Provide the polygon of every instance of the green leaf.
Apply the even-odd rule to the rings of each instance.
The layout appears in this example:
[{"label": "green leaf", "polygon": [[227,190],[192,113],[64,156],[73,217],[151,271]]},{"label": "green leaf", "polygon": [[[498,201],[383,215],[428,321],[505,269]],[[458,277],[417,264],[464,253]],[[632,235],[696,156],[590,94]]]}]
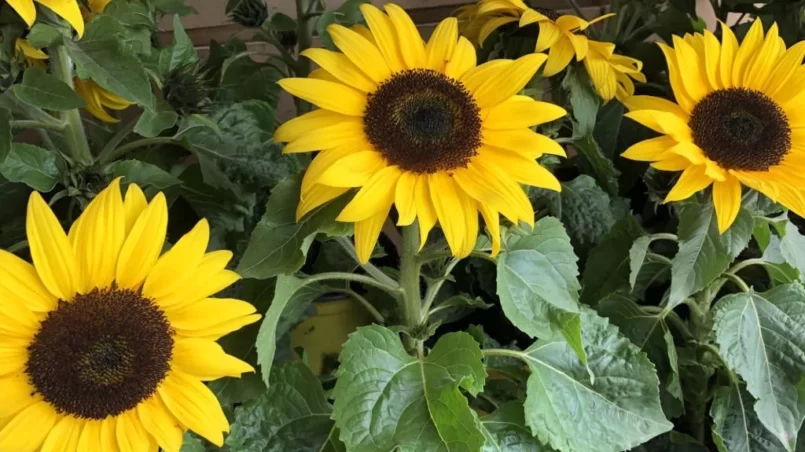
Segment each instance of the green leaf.
[{"label": "green leaf", "polygon": [[570,103],[572,110],[572,116],[574,120],[574,128],[573,135],[575,139],[580,139],[584,137],[589,137],[592,141],[592,135],[595,129],[596,119],[600,105],[600,98],[593,90],[588,76],[585,71],[574,68],[569,68],[565,77],[562,82],[562,88],[569,92]]},{"label": "green leaf", "polygon": [[47,73],[43,68],[33,67],[24,71],[22,84],[14,86],[14,93],[20,101],[32,106],[49,110],[62,111],[80,108],[85,105],[85,101],[67,85],[57,78]]},{"label": "green leaf", "polygon": [[478,297],[473,298],[464,294],[460,294],[449,297],[443,301],[434,303],[433,312],[429,317],[430,322],[443,324],[451,323],[460,319],[477,309],[488,309],[494,305],[485,302],[482,298]]},{"label": "green leaf", "polygon": [[616,327],[610,325],[607,320],[585,310],[581,317],[583,342],[588,359],[588,366],[596,378],[591,384],[586,367],[576,360],[568,358],[572,351],[565,342],[557,339],[539,340],[522,354],[533,374],[528,378],[525,408],[526,422],[542,442],[562,451],[583,451],[588,452],[625,450],[643,443],[656,436],[671,429],[673,425],[665,419],[660,405],[658,379],[653,366],[644,353],[626,339],[620,336]]},{"label": "green leaf", "polygon": [[711,202],[701,206],[697,201],[691,201],[684,204],[681,209],[678,228],[679,250],[673,260],[669,307],[676,306],[689,296],[702,290],[722,274],[748,243],[754,226],[752,215],[742,208],[732,226],[723,234],[719,234],[715,210]]},{"label": "green leaf", "polygon": [[509,402],[502,405],[493,413],[480,419],[482,431],[486,439],[481,452],[549,452],[554,450],[550,447],[542,445],[532,434],[529,428],[525,425],[524,408],[521,402]]},{"label": "green leaf", "polygon": [[729,366],[733,369],[746,381],[748,391],[758,400],[754,407],[760,422],[790,450],[795,448],[799,429],[805,416],[805,412],[798,404],[799,396],[795,386],[802,378],[805,368],[805,289],[798,284],[779,286],[765,293],[741,293],[727,296],[721,299],[716,306],[714,329],[721,355]]},{"label": "green leaf", "polygon": [[340,358],[341,363],[337,373],[338,378],[333,394],[335,402],[333,416],[340,431],[340,438],[351,452],[389,451],[398,448],[404,451],[430,452],[443,451],[478,451],[484,445],[484,437],[473,413],[459,387],[474,390],[482,388],[486,374],[482,364],[482,353],[476,341],[467,333],[448,333],[441,338],[427,358],[417,359],[407,354],[398,336],[390,330],[380,326],[369,326],[358,329],[344,345]]},{"label": "green leaf", "polygon": [[609,231],[615,222],[610,206],[610,197],[600,188],[592,177],[585,175],[580,175],[571,181],[562,183],[561,200],[562,204],[561,219],[576,250],[585,250],[597,244]]},{"label": "green leaf", "polygon": [[673,337],[663,318],[658,315],[652,315],[647,313],[631,300],[621,295],[613,294],[599,302],[597,309],[600,314],[608,318],[611,323],[619,328],[621,333],[628,338],[644,352],[655,366],[656,370],[661,382],[661,399],[666,400],[669,396],[677,401],[665,404],[673,409],[673,413],[666,412],[668,416],[682,414],[683,408],[683,394],[680,379],[676,350]]},{"label": "green leaf", "polygon": [[202,439],[189,431],[184,434],[182,446],[180,452],[207,452],[207,449]]},{"label": "green leaf", "polygon": [[170,57],[167,70],[170,71],[180,67],[198,62],[198,55],[192,41],[187,34],[180,19],[179,15],[175,15],[173,20],[174,32],[174,44],[170,52]]},{"label": "green leaf", "polygon": [[169,105],[160,102],[155,110],[146,110],[139,118],[134,128],[134,132],[142,136],[151,138],[158,136],[164,131],[174,126],[178,119],[178,114],[171,109]]},{"label": "green leaf", "polygon": [[32,145],[20,143],[12,143],[10,152],[0,167],[0,173],[11,182],[21,182],[40,192],[50,192],[58,182],[60,174],[56,162],[55,154],[45,149]]},{"label": "green leaf", "polygon": [[582,279],[582,288],[581,301],[586,304],[593,305],[609,294],[629,287],[630,269],[631,264],[630,253],[631,248],[636,239],[646,234],[632,215],[628,215],[616,223],[607,235],[589,254]]},{"label": "green leaf", "polygon": [[334,422],[330,419],[332,408],[326,398],[320,382],[305,365],[299,362],[289,362],[272,370],[270,378],[271,386],[263,395],[240,406],[235,409],[235,419],[231,431],[226,440],[226,445],[231,452],[282,452],[291,450],[301,452],[340,452],[345,450],[343,444],[338,440]]},{"label": "green leaf", "polygon": [[770,243],[771,237],[771,231],[770,224],[764,219],[755,216],[754,221],[754,227],[752,235],[755,240],[760,248],[761,252],[765,252]]},{"label": "green leaf", "polygon": [[610,196],[616,196],[619,191],[618,179],[619,173],[614,166],[613,162],[603,155],[592,135],[587,135],[574,141],[576,148],[585,158],[592,172],[601,185]]},{"label": "green leaf", "polygon": [[648,288],[655,284],[663,284],[667,282],[670,276],[671,264],[670,260],[660,255],[652,253],[647,253],[644,263],[638,274],[631,292],[633,296],[642,298]]},{"label": "green leaf", "polygon": [[12,147],[12,132],[11,127],[12,115],[6,108],[0,108],[0,164],[1,166],[11,151]]},{"label": "green leaf", "polygon": [[794,268],[798,270],[800,275],[805,275],[805,237],[800,234],[796,225],[792,221],[787,221],[785,227],[785,234],[782,239],[779,247],[781,255],[785,262]]},{"label": "green leaf", "polygon": [[83,38],[79,41],[66,40],[65,45],[71,57],[75,62],[78,75],[83,79],[92,79],[103,88],[125,99],[133,101],[146,109],[154,109],[154,99],[150,82],[140,61],[131,51],[126,49],[117,38],[126,32],[120,23],[114,18],[107,16],[100,16],[88,24]]},{"label": "green leaf", "polygon": [[26,38],[31,46],[35,48],[40,49],[60,43],[64,36],[54,27],[45,23],[37,22],[30,30]]},{"label": "green leaf", "polygon": [[699,442],[695,439],[685,434],[674,431],[661,435],[642,445],[632,449],[630,452],[708,452],[709,450],[706,446]]},{"label": "green leaf", "polygon": [[599,143],[600,149],[603,155],[610,159],[616,157],[619,131],[624,117],[624,106],[619,102],[609,102],[602,106],[598,113],[598,116],[593,135],[596,142]]},{"label": "green leaf", "polygon": [[124,177],[123,183],[135,183],[142,187],[146,187],[151,186],[161,191],[176,185],[180,185],[182,181],[164,170],[155,165],[138,160],[126,160],[115,162],[107,166],[105,172],[112,177]]},{"label": "green leaf", "polygon": [[635,241],[629,251],[630,263],[630,275],[629,280],[632,290],[634,290],[641,269],[644,265],[651,241],[651,237],[647,236],[642,236]]},{"label": "green leaf", "polygon": [[282,274],[292,274],[299,270],[304,264],[310,242],[307,237],[320,232],[326,232],[337,226],[334,220],[349,199],[342,197],[316,209],[297,222],[296,209],[301,188],[301,177],[292,177],[283,181],[274,188],[266,206],[266,212],[252,233],[249,245],[237,268],[237,272],[244,278],[266,279]]},{"label": "green leaf", "polygon": [[554,217],[547,217],[538,221],[530,235],[522,237],[512,243],[498,256],[497,279],[497,292],[505,315],[519,329],[532,337],[550,338],[558,333],[564,336],[583,362],[585,358],[581,343],[579,320],[578,292],[580,288],[577,278],[578,272],[576,256],[561,222]]},{"label": "green leaf", "polygon": [[749,452],[782,452],[786,449],[780,443],[761,423],[752,407],[754,400],[743,385],[732,384],[719,388],[716,392],[710,410],[710,415],[713,420],[712,432],[714,441],[720,452],[744,451]]},{"label": "green leaf", "polygon": [[297,323],[310,304],[329,290],[326,286],[320,284],[308,283],[304,280],[291,276],[280,275],[277,279],[273,300],[261,323],[256,343],[258,361],[265,384],[270,385],[269,377],[273,364],[277,340],[287,332],[293,325]]}]

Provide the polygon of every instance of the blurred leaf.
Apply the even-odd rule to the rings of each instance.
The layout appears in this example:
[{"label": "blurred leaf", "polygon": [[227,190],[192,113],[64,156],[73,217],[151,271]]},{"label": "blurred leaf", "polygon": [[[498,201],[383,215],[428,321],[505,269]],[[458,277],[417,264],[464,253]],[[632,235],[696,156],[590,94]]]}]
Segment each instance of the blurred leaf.
[{"label": "blurred leaf", "polygon": [[180,185],[182,181],[174,176],[155,165],[138,160],[125,160],[123,161],[118,161],[106,166],[105,170],[108,175],[114,178],[119,177],[124,177],[123,184],[135,183],[141,187],[153,187],[160,191],[176,185]]},{"label": "blurred leaf", "polygon": [[52,152],[36,146],[20,143],[13,143],[10,152],[0,167],[0,173],[11,182],[21,182],[40,192],[50,192],[58,182],[60,175],[56,162],[56,156]]},{"label": "blurred leaf", "polygon": [[47,47],[61,42],[64,36],[54,27],[45,23],[36,22],[29,32],[26,37],[30,45],[39,49]]},{"label": "blurred leaf", "polygon": [[582,302],[594,306],[607,295],[629,287],[630,269],[631,260],[630,251],[634,241],[645,234],[641,227],[631,214],[616,223],[604,238],[590,253],[585,265],[582,280],[583,290],[581,296]]},{"label": "blurred leaf", "polygon": [[581,175],[571,181],[562,183],[561,200],[562,204],[560,217],[570,237],[576,252],[580,254],[585,253],[590,248],[600,242],[603,237],[607,234],[615,222],[610,205],[610,198],[596,183],[595,179],[586,175]]},{"label": "blurred leaf", "polygon": [[135,125],[134,132],[142,136],[151,138],[158,136],[164,131],[174,126],[178,119],[178,114],[170,108],[170,106],[163,102],[159,102],[156,109],[152,111],[148,110],[144,111]]},{"label": "blurred leaf", "polygon": [[174,32],[174,44],[171,49],[170,57],[168,67],[168,72],[177,68],[198,62],[198,55],[193,43],[187,34],[178,15],[175,15],[173,20]]},{"label": "blurred leaf", "polygon": [[785,225],[785,234],[781,241],[779,248],[781,255],[787,264],[798,270],[800,275],[805,275],[805,237],[800,234],[797,226],[793,222],[789,221]]},{"label": "blurred leaf", "polygon": [[61,111],[83,108],[86,102],[69,86],[54,76],[49,74],[43,68],[33,67],[24,71],[22,84],[14,85],[14,93],[20,101],[32,106],[48,110]]}]

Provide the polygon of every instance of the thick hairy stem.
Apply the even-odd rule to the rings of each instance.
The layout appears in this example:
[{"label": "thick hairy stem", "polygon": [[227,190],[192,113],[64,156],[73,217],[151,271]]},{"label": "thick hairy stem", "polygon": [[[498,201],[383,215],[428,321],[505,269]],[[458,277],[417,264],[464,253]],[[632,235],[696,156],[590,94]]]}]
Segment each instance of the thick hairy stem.
[{"label": "thick hairy stem", "polygon": [[[86,166],[93,165],[94,159],[91,153],[81,118],[79,109],[73,109],[62,112],[65,124],[64,133],[69,149],[70,154],[76,164]],[[64,46],[60,45],[51,49],[50,54],[53,74],[73,89],[73,64]]]},{"label": "thick hairy stem", "polygon": [[[402,234],[403,238],[400,273],[400,284],[403,290],[403,295],[401,299],[401,309],[405,324],[413,334],[420,325],[422,304],[420,285],[420,272],[421,266],[417,254],[419,246],[419,233],[418,226],[416,222],[410,226],[405,227]],[[405,336],[406,346],[409,350],[413,350],[422,348],[409,336]]]}]

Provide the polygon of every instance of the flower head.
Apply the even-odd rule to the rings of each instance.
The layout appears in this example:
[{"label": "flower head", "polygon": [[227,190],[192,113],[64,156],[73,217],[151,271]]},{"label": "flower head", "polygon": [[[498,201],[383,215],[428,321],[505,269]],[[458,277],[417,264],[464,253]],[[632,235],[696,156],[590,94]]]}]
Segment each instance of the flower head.
[{"label": "flower head", "polygon": [[5,251],[0,251],[0,394],[0,451],[130,450],[179,452],[184,431],[191,429],[219,446],[229,425],[214,394],[202,382],[227,376],[236,377],[253,370],[250,365],[226,354],[215,340],[260,318],[251,305],[240,300],[209,298],[236,281],[239,275],[225,269],[232,255],[228,250],[206,253],[210,229],[204,220],[161,256],[166,234],[168,214],[164,194],[158,193],[149,204],[138,186],[130,184],[124,201],[118,179],[94,199],[67,234],[38,192],[32,194],[28,206],[27,233],[33,265]]},{"label": "flower head", "polygon": [[499,213],[513,222],[534,223],[533,209],[519,183],[560,190],[558,180],[534,160],[544,154],[565,155],[561,145],[529,128],[565,116],[563,108],[516,94],[526,85],[547,57],[535,53],[516,60],[497,60],[476,67],[476,53],[468,39],[458,36],[458,21],[452,17],[441,22],[428,42],[424,43],[412,21],[401,8],[392,4],[385,5],[386,14],[368,3],[360,6],[370,28],[349,29],[335,24],[328,31],[341,52],[309,48],[303,53],[321,67],[308,78],[285,79],[279,82],[286,91],[320,108],[286,123],[277,130],[275,139],[287,143],[285,153],[320,151],[305,173],[298,217],[356,187],[361,188],[336,220],[355,223],[356,246],[360,260],[367,262],[392,205],[397,206],[399,226],[419,222],[422,246],[438,221],[454,255],[467,256],[475,246],[479,227],[478,212],[484,217],[496,253],[500,246]]},{"label": "flower head", "polygon": [[683,200],[712,185],[712,194],[720,232],[726,231],[737,216],[741,206],[742,184],[754,189],[801,215],[805,215],[805,190],[802,183],[802,172],[805,167],[805,120],[805,68],[801,65],[805,50],[805,41],[786,50],[775,23],[765,36],[761,22],[756,20],[740,45],[729,27],[722,25],[723,36],[721,42],[709,31],[673,38],[674,48],[660,44],[669,66],[669,76],[676,102],[649,96],[635,96],[627,99],[628,117],[664,135],[638,143],[627,150],[622,156],[630,159],[651,162],[652,167],[667,171],[683,171],[678,181],[666,198],[666,202]]},{"label": "flower head", "polygon": [[29,27],[33,26],[36,19],[36,9],[35,2],[50,9],[57,15],[65,20],[75,29],[79,36],[83,36],[85,24],[79,4],[79,0],[7,0],[7,2],[19,15],[26,23]]}]

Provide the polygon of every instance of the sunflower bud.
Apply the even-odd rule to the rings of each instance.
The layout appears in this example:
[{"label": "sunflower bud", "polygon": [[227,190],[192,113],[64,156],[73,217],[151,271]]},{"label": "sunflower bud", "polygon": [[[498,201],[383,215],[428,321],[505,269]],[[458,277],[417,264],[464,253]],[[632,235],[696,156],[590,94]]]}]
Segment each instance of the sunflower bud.
[{"label": "sunflower bud", "polygon": [[212,101],[210,100],[211,89],[208,77],[206,72],[199,69],[197,64],[190,64],[173,69],[167,76],[163,90],[163,93],[166,100],[174,109],[184,115],[189,115],[199,113],[205,113],[209,108]]},{"label": "sunflower bud", "polygon": [[268,19],[268,10],[264,0],[241,0],[229,13],[230,19],[235,22],[246,27],[253,28],[258,28]]}]

